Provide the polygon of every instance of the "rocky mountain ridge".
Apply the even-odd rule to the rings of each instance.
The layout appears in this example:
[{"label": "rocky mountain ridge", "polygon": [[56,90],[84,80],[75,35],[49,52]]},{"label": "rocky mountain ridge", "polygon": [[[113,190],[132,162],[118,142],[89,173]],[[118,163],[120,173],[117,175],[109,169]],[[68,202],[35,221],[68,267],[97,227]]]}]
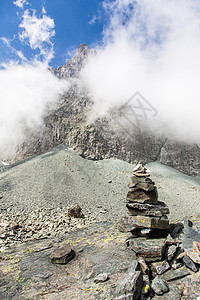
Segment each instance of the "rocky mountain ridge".
[{"label": "rocky mountain ridge", "polygon": [[[75,80],[69,90],[61,98],[57,106],[44,120],[45,125],[42,132],[30,132],[30,130],[26,132],[27,139],[23,142],[19,144],[15,157],[10,158],[10,162],[14,162],[33,155],[43,153],[57,145],[63,143],[77,151],[83,157],[89,159],[96,160],[114,157],[130,162],[136,162],[140,161],[144,164],[153,161],[157,161],[172,167],[189,175],[196,175],[200,169],[200,153],[198,145],[194,144],[192,145],[183,143],[163,137],[157,137],[145,130],[135,129],[131,131],[131,138],[116,121],[116,112],[111,111],[109,115],[104,118],[97,119],[94,123],[87,125],[87,114],[93,103],[84,88],[80,89]],[[89,54],[95,55],[95,51],[91,49],[86,45],[82,43],[79,47],[74,57],[63,66],[50,71],[59,78],[71,80],[79,78],[80,71],[86,62]],[[116,128],[109,126],[114,121]]]}]

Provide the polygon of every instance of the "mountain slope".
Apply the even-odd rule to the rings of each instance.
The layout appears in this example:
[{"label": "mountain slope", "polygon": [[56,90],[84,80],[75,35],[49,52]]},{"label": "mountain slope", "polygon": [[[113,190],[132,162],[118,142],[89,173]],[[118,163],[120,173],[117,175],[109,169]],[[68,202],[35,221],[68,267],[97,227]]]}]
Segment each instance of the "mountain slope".
[{"label": "mountain slope", "polygon": [[[92,99],[89,98],[85,88],[80,88],[79,83],[74,81],[69,91],[62,96],[57,106],[44,120],[45,125],[42,131],[36,132],[26,131],[27,139],[18,145],[15,157],[10,158],[11,163],[12,162],[37,154],[43,153],[57,145],[63,143],[72,148],[84,158],[95,160],[114,157],[130,162],[142,161],[144,163],[155,161],[171,166],[189,175],[196,175],[200,169],[200,153],[198,145],[195,144],[191,145],[182,143],[162,137],[157,137],[143,129],[137,129],[131,131],[131,138],[124,128],[118,124],[117,120],[121,107],[117,108],[105,117],[97,120],[91,124],[87,125],[87,115],[92,105]],[[79,78],[79,73],[84,64],[87,60],[88,55],[96,52],[83,43],[79,47],[74,57],[62,67],[50,71],[59,78],[73,80]],[[115,128],[109,125],[114,121]]]}]

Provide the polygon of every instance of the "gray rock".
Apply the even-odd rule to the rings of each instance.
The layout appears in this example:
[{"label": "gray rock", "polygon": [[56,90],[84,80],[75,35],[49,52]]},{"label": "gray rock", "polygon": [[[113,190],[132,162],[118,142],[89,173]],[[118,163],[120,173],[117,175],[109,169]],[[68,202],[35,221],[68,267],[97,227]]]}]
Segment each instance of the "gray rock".
[{"label": "gray rock", "polygon": [[167,281],[171,281],[182,278],[190,274],[189,270],[184,266],[184,267],[179,268],[175,270],[170,270],[164,274],[162,276],[163,279]]},{"label": "gray rock", "polygon": [[136,187],[134,188],[130,188],[127,194],[127,196],[126,200],[131,202],[146,203],[157,203],[158,199],[158,195],[156,187],[154,187],[154,189],[149,192],[145,192],[145,191]]},{"label": "gray rock", "polygon": [[189,220],[184,220],[184,229],[183,246],[184,250],[187,251],[185,250],[193,251],[193,242],[195,241],[200,243],[200,232],[197,228],[197,227],[193,225],[193,223]]},{"label": "gray rock", "polygon": [[194,273],[198,272],[198,270],[197,266],[193,261],[188,255],[185,255],[182,260],[183,260],[184,265],[190,269],[194,272],[196,272]]},{"label": "gray rock", "polygon": [[161,204],[162,203],[162,205],[156,204],[155,205],[146,203],[129,203],[125,206],[127,207],[130,214],[134,216],[141,215],[148,216],[152,216],[159,217],[169,214],[169,208],[166,206],[162,202],[158,202]]},{"label": "gray rock", "polygon": [[139,265],[138,261],[133,261],[133,262],[132,266],[128,269],[127,273],[120,279],[117,285],[115,293],[115,300],[124,299],[135,299],[135,300],[139,299],[141,292],[141,291],[143,284],[143,279],[141,271],[139,271]]},{"label": "gray rock", "polygon": [[51,262],[55,264],[66,264],[75,257],[75,251],[71,248],[70,244],[69,244],[65,246],[57,249],[50,255]]},{"label": "gray rock", "polygon": [[158,262],[152,263],[151,267],[152,273],[153,276],[160,275],[164,273],[168,270],[170,269],[170,267],[169,263],[165,261],[160,261],[162,262]]},{"label": "gray rock", "polygon": [[69,217],[80,218],[84,218],[84,215],[80,206],[78,205],[77,205],[73,207],[68,209],[68,215]]},{"label": "gray rock", "polygon": [[182,233],[183,227],[184,227],[182,223],[176,223],[178,224],[173,224],[173,227],[171,223],[170,228],[170,233],[173,239],[177,238],[179,235],[181,231]]},{"label": "gray rock", "polygon": [[148,240],[144,238],[137,238],[139,239],[135,239],[127,241],[127,246],[135,252],[138,257],[140,256],[144,258],[147,262],[152,262],[161,260],[163,257],[166,247],[165,239],[150,239]]},{"label": "gray rock", "polygon": [[168,216],[156,217],[136,216],[129,216],[125,217],[121,217],[118,222],[118,229],[122,232],[127,232],[131,231],[136,228],[145,228],[160,229],[164,229],[168,230],[169,226],[169,221],[167,217]]},{"label": "gray rock", "polygon": [[177,246],[173,245],[171,245],[168,247],[167,254],[167,260],[170,261],[173,259],[177,251]]},{"label": "gray rock", "polygon": [[157,276],[153,279],[152,284],[151,286],[153,290],[157,295],[163,295],[163,294],[168,292],[169,290],[169,288],[167,284],[161,277]]},{"label": "gray rock", "polygon": [[107,273],[102,273],[98,275],[94,278],[94,282],[97,283],[104,282],[109,279],[109,277]]},{"label": "gray rock", "polygon": [[148,275],[149,273],[149,268],[146,263],[144,259],[145,258],[139,257],[138,260],[141,270],[143,275]]}]

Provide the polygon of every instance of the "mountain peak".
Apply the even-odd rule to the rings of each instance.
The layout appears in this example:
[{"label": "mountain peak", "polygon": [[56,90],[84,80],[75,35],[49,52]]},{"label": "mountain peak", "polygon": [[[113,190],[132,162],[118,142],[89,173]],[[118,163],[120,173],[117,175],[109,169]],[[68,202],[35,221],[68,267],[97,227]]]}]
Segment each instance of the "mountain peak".
[{"label": "mountain peak", "polygon": [[52,69],[52,72],[59,78],[69,78],[78,77],[80,71],[83,66],[84,63],[89,54],[93,53],[95,51],[92,49],[84,43],[82,44],[80,44],[74,56],[63,66],[56,69]]}]

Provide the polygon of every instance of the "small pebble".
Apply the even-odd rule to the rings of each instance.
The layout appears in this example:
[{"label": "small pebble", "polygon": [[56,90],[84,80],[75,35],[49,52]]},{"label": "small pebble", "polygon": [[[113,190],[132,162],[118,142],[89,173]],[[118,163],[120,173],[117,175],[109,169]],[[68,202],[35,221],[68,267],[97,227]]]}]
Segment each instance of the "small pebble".
[{"label": "small pebble", "polygon": [[97,283],[104,282],[109,279],[109,277],[107,273],[102,273],[98,275],[94,278],[94,282]]}]

